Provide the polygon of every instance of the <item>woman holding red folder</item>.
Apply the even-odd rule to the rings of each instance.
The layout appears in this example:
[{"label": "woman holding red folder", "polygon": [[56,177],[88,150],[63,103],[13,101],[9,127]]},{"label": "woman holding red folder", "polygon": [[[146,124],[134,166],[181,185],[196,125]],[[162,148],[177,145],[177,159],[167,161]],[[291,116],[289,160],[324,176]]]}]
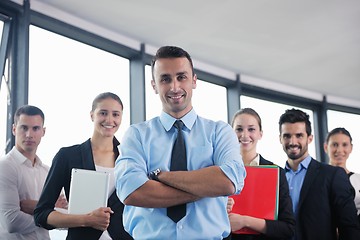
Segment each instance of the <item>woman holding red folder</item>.
[{"label": "woman holding red folder", "polygon": [[[294,234],[295,228],[295,221],[292,209],[292,202],[289,193],[288,184],[285,175],[285,171],[280,167],[279,196],[279,203],[278,220],[270,220],[252,217],[233,213],[229,213],[230,224],[232,232],[239,230],[245,227],[260,233],[255,235],[243,234],[238,234],[232,233],[227,239],[257,239],[291,239]],[[242,156],[245,165],[249,166],[266,165],[274,165],[273,163],[265,159],[259,154],[257,152],[256,147],[258,142],[262,137],[262,128],[261,119],[257,112],[250,108],[244,108],[235,113],[232,122],[232,126],[238,137],[241,148],[240,149]]]}]

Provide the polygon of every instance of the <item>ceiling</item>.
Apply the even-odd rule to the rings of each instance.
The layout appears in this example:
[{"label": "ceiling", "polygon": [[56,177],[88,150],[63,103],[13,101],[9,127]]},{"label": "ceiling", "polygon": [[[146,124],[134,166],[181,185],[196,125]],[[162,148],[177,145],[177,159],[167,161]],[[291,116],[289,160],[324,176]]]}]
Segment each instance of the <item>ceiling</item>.
[{"label": "ceiling", "polygon": [[296,1],[280,0],[196,0],[169,1],[165,0],[103,0],[99,1],[79,0],[30,0],[31,8],[36,10],[95,32],[100,28],[103,35],[108,35],[121,42],[121,36],[156,48],[163,45],[179,45],[191,54],[196,68],[196,61],[207,66],[215,66],[212,71],[231,74],[243,74],[241,80],[271,88],[281,89],[299,95],[327,96],[328,100],[360,108],[360,0],[300,0]]}]

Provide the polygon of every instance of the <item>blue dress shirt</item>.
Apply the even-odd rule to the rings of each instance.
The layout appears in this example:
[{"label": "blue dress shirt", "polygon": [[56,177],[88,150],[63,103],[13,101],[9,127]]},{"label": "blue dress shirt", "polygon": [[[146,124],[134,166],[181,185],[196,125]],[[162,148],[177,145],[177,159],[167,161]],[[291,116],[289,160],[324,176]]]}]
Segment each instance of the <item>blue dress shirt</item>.
[{"label": "blue dress shirt", "polygon": [[297,208],[301,191],[301,190],[306,173],[309,165],[311,161],[311,156],[309,155],[302,161],[301,161],[299,165],[297,170],[295,171],[292,170],[289,165],[287,161],[286,164],[285,168],[286,172],[286,176],[289,186],[289,192],[292,200],[293,206],[293,211],[295,216],[297,216]]},{"label": "blue dress shirt", "polygon": [[[226,208],[228,196],[202,198],[197,201],[187,204],[187,214],[178,223],[174,223],[166,214],[166,208],[147,208],[131,206],[125,206],[123,216],[125,229],[136,239],[222,239],[230,234],[230,226]],[[147,174],[160,167],[163,171],[169,171],[172,147],[176,137],[176,129],[172,126],[176,119],[163,111],[160,116],[145,122],[130,126],[124,136],[122,143],[119,147],[121,153],[115,165],[116,186],[117,194],[122,202],[133,192],[149,180]],[[238,139],[229,124],[221,121],[215,122],[198,116],[192,109],[188,114],[181,119],[185,126],[183,130],[187,154],[187,165],[189,171],[203,168],[215,165],[220,167],[223,172],[234,184],[236,193],[240,192],[243,186],[246,173],[240,153]]]}]

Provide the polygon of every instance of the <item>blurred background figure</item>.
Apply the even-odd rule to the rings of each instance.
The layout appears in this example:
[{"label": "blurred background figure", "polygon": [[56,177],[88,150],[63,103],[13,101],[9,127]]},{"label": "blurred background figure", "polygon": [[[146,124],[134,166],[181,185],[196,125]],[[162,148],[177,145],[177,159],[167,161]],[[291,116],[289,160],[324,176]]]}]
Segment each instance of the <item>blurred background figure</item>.
[{"label": "blurred background figure", "polygon": [[[45,118],[43,111],[37,107],[29,105],[24,105],[16,110],[14,117],[14,122],[12,128],[12,132],[15,137],[15,145],[10,152],[0,159],[0,239],[13,240],[11,239],[22,240],[50,239],[48,231],[35,225],[33,215],[34,210],[39,198],[47,175],[50,168],[42,162],[36,152],[42,138],[45,134],[44,122]],[[57,193],[54,206],[59,207],[63,207],[67,204],[63,196],[61,201]]]},{"label": "blurred background figure", "polygon": [[360,173],[355,173],[347,169],[346,163],[353,149],[352,138],[348,130],[339,127],[332,130],[328,133],[326,140],[324,144],[324,149],[329,158],[330,165],[342,167],[346,172],[355,191],[355,196],[354,200],[356,205],[359,222],[360,222]]}]

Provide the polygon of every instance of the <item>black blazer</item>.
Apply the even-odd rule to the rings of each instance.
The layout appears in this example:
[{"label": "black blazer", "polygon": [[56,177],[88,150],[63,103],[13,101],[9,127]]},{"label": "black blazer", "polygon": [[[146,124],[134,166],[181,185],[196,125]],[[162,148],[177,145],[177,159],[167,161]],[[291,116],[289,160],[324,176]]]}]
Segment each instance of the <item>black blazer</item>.
[{"label": "black blazer", "polygon": [[[47,220],[48,216],[54,209],[55,204],[62,189],[64,188],[66,196],[69,196],[71,173],[72,168],[77,168],[95,170],[95,166],[92,153],[90,139],[79,145],[61,148],[54,158],[46,180],[44,186],[41,196],[34,212],[35,224],[49,230],[54,229],[54,226],[47,224]],[[108,199],[108,206],[115,212],[111,216],[108,231],[112,239],[133,239],[124,229],[122,219],[122,215],[124,206],[118,198],[115,190]],[[68,228],[68,234],[66,239],[71,240],[77,239],[98,240],[102,233],[102,231],[89,227]],[[116,138],[113,139],[113,147],[116,158],[119,154],[117,146],[120,144]]]},{"label": "black blazer", "polygon": [[[267,234],[254,235],[238,234],[231,234],[231,239],[250,240],[256,240],[287,239],[291,239],[294,234],[295,228],[295,219],[293,213],[292,206],[292,202],[289,194],[289,190],[288,183],[286,179],[285,172],[281,167],[279,167],[280,171],[279,186],[279,203],[278,220],[266,220]],[[259,165],[274,165],[274,163],[265,159],[260,155]]]},{"label": "black blazer", "polygon": [[332,240],[337,240],[337,235],[336,230],[338,227],[339,239],[348,240],[360,240],[360,235],[359,224],[357,220],[356,210],[353,198],[352,187],[348,177],[343,168],[335,167],[317,162],[316,160],[312,159],[306,173],[300,194],[298,206],[298,215],[296,221],[296,231],[295,235],[297,240],[317,240],[321,239]]}]

